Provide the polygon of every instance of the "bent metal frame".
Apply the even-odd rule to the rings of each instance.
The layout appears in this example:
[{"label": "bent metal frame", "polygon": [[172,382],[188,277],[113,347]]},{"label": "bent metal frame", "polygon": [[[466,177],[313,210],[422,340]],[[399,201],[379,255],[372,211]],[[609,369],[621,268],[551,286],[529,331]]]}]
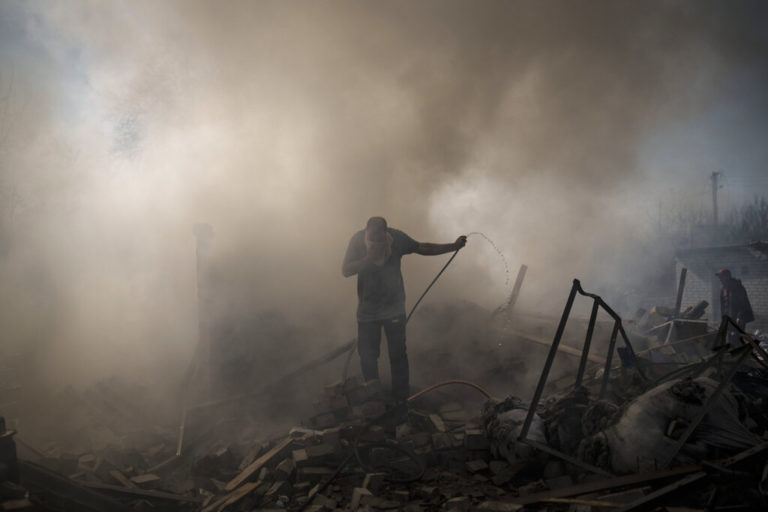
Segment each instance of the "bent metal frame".
[{"label": "bent metal frame", "polygon": [[[613,318],[614,324],[606,356],[599,397],[603,399],[606,393],[617,339],[620,333],[625,347],[618,350],[623,366],[637,369],[639,376],[650,385],[650,381],[643,371],[622,324],[622,319],[601,297],[584,291],[579,280],[574,279],[567,301],[519,436],[519,441],[594,473],[611,476],[609,472],[586,463],[550,447],[527,438],[534,415],[537,409],[577,293],[594,300],[574,387],[581,386],[584,376],[598,312],[600,308]],[[732,366],[723,376],[719,386],[710,396],[697,415],[677,442],[674,449],[662,463],[662,468],[668,466],[728,384],[749,353],[762,365],[768,368],[768,355],[750,335],[745,332],[729,317],[724,315],[717,333],[713,356],[690,367],[693,373],[697,375],[714,363],[721,365],[725,354],[731,355]],[[725,342],[729,325],[737,330],[744,345],[731,350]]]}]

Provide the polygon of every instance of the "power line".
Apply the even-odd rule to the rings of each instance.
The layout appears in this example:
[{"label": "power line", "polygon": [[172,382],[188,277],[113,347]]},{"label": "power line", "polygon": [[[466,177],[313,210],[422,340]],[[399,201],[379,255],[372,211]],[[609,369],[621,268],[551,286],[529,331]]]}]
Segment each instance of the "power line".
[{"label": "power line", "polygon": [[713,211],[713,224],[716,228],[718,224],[718,207],[717,200],[718,180],[719,176],[723,173],[719,172],[712,172],[711,176],[712,182]]}]

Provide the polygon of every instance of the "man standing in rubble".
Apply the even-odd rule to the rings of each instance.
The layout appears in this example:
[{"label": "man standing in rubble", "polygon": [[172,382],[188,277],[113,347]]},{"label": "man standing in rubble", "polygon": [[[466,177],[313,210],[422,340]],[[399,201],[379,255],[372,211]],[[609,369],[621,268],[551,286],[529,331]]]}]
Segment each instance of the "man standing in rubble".
[{"label": "man standing in rubble", "polygon": [[343,261],[342,274],[347,277],[357,274],[358,306],[357,310],[358,332],[358,348],[364,380],[379,379],[378,361],[382,327],[386,335],[391,369],[392,394],[396,401],[404,403],[409,395],[409,369],[406,347],[405,291],[401,271],[401,259],[403,255],[414,253],[427,256],[438,255],[458,250],[466,245],[466,236],[459,236],[454,243],[441,244],[417,242],[403,232],[389,227],[384,217],[370,217],[365,229],[354,234],[350,241]]},{"label": "man standing in rubble", "polygon": [[[722,285],[720,296],[720,307],[721,315],[730,317],[741,328],[745,331],[747,323],[754,321],[754,317],[750,302],[746,291],[740,280],[733,278],[729,269],[722,269],[716,273]],[[735,332],[729,332],[729,337],[729,342],[733,342],[730,338],[734,338],[737,336]]]}]

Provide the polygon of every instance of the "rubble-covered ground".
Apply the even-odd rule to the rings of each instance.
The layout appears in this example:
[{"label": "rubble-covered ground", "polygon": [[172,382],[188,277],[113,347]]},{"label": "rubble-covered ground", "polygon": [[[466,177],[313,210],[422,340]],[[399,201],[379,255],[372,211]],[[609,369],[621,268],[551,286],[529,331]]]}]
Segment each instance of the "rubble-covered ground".
[{"label": "rubble-covered ground", "polygon": [[[426,390],[404,405],[389,401],[386,381],[363,382],[357,377],[358,361],[354,353],[295,372],[301,361],[282,361],[289,379],[267,379],[260,388],[249,374],[249,387],[232,399],[214,400],[202,407],[170,407],[147,387],[113,378],[81,390],[61,389],[37,421],[20,421],[15,439],[20,461],[20,481],[3,483],[4,510],[126,510],[245,511],[266,509],[327,511],[426,510],[762,510],[768,505],[768,417],[765,406],[768,374],[755,354],[736,350],[695,349],[706,355],[674,363],[646,362],[627,368],[615,357],[605,392],[600,396],[610,324],[598,323],[583,386],[573,387],[586,320],[573,317],[525,439],[519,437],[556,325],[555,319],[530,315],[494,315],[470,304],[426,307],[408,328],[413,390]],[[651,325],[633,330],[630,338],[644,349],[661,343]],[[5,394],[19,393],[8,385]],[[448,380],[462,380],[433,387]]]}]

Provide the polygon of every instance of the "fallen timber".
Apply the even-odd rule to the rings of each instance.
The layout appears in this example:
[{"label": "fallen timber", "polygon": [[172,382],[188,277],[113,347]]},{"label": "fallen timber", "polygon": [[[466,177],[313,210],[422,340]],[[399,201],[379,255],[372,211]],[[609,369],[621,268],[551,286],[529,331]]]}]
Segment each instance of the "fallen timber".
[{"label": "fallen timber", "polygon": [[[707,411],[727,394],[736,373],[760,371],[762,355],[748,334],[741,332],[742,347],[717,347],[705,360],[677,367],[659,378],[650,369],[660,370],[630,347],[618,352],[623,339],[620,320],[615,320],[606,354],[590,354],[590,326],[580,353],[563,352],[562,332],[569,315],[564,314],[556,334],[561,342],[553,344],[530,403],[525,406],[516,441],[525,446],[530,459],[511,461],[500,454],[476,402],[458,403],[439,391],[414,394],[408,410],[397,410],[380,383],[348,378],[317,391],[317,406],[302,420],[302,427],[277,437],[231,444],[227,439],[202,457],[194,455],[195,443],[172,465],[165,450],[136,465],[126,464],[94,452],[92,458],[78,460],[78,471],[67,479],[80,491],[87,490],[112,503],[120,496],[118,507],[137,508],[141,499],[167,510],[244,511],[256,508],[323,511],[342,509],[375,511],[396,509],[421,510],[564,510],[577,505],[583,510],[605,507],[633,510],[652,504],[675,504],[686,490],[716,477],[739,477],[757,489],[760,480],[753,468],[765,466],[765,444],[725,457],[703,457],[694,464],[679,464],[675,457],[706,424]],[[614,476],[611,467],[598,464],[569,449],[559,431],[567,428],[571,408],[584,418],[590,408],[621,395],[615,390],[630,381],[637,389],[629,395],[639,396],[661,383],[702,377],[716,378],[715,392],[704,395],[696,415],[669,434],[679,448],[667,452],[668,459],[652,461],[658,468]],[[554,400],[544,394],[549,368],[558,354],[578,357],[580,364],[563,395],[585,389],[582,402],[572,398]],[[185,471],[195,473],[185,491],[173,489],[169,482]],[[133,478],[158,472],[157,488],[142,488]],[[593,312],[604,303],[599,297],[584,292],[576,281],[571,293],[593,300]],[[537,421],[543,428],[545,443],[530,437]],[[398,476],[417,479],[407,483],[398,481]],[[34,449],[38,455],[47,456],[47,450]],[[722,325],[714,340],[722,340]],[[750,496],[750,504],[759,503],[759,498]],[[253,393],[240,396],[250,401]]]}]

